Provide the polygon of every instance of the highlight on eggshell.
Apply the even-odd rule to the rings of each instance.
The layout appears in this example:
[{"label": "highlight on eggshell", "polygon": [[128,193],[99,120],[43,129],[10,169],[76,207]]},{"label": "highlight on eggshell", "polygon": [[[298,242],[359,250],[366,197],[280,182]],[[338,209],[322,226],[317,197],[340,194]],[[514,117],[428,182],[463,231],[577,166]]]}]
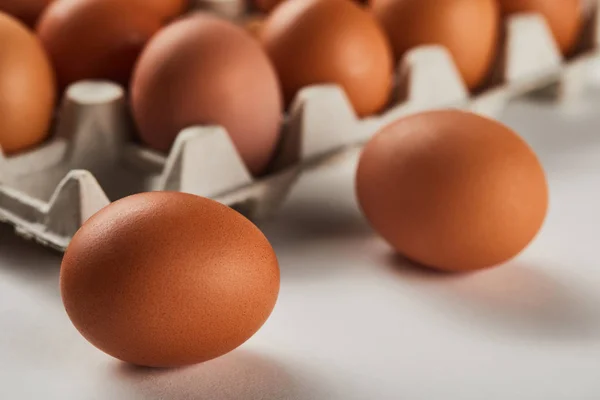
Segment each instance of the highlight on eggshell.
[{"label": "highlight on eggshell", "polygon": [[257,332],[271,314],[278,296],[280,279],[277,258],[269,242],[257,227],[236,211],[215,201],[189,194],[174,192],[153,192],[133,195],[112,203],[91,217],[74,236],[63,258],[60,275],[60,289],[66,311],[73,324],[90,343],[109,355],[131,364],[153,367],[175,367],[203,362],[220,356],[237,348]]},{"label": "highlight on eggshell", "polygon": [[4,154],[13,154],[28,150],[42,143],[49,135],[56,95],[54,76],[49,60],[38,38],[22,23],[8,14],[0,12],[0,147]]},{"label": "highlight on eggshell", "polygon": [[543,168],[532,149],[512,130],[498,122],[467,112],[452,110],[440,110],[421,113],[403,118],[385,127],[366,145],[360,159],[356,181],[356,190],[361,209],[373,228],[399,253],[411,260],[428,267],[445,271],[471,271],[499,265],[518,255],[534,238],[542,226],[548,208],[548,188]]},{"label": "highlight on eggshell", "polygon": [[275,8],[267,17],[260,31],[260,39],[276,69],[282,86],[286,104],[290,104],[301,89],[309,86],[321,84],[337,84],[344,90],[358,115],[365,116],[380,112],[388,103],[392,87],[394,64],[391,48],[383,30],[369,11],[349,0],[287,0]]}]

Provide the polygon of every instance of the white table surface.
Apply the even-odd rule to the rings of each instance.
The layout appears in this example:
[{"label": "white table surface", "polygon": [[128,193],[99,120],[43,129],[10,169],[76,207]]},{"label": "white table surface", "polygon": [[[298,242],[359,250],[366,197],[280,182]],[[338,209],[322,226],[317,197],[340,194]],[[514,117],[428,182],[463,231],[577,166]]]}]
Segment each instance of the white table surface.
[{"label": "white table surface", "polygon": [[9,228],[0,226],[0,399],[81,400],[163,399],[174,400],[190,399],[397,400],[496,400],[559,400],[600,400],[600,97],[566,109],[547,104],[522,102],[509,107],[503,120],[518,130],[533,145],[547,169],[551,190],[551,209],[543,231],[530,248],[513,262],[490,271],[460,276],[441,275],[414,268],[396,259],[365,223],[356,206],[353,191],[354,156],[342,164],[304,177],[277,218],[262,225],[279,257],[282,274],[281,294],[276,309],[262,330],[243,346],[220,359],[180,370],[154,370],[132,367],[110,358],[88,344],[72,326],[63,309],[58,288],[60,256],[13,236]]}]

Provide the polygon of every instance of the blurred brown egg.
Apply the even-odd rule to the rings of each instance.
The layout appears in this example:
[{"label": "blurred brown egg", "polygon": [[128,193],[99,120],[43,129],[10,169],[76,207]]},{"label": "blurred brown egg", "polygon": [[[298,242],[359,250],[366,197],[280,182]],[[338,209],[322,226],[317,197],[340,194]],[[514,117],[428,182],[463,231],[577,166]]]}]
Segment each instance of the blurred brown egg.
[{"label": "blurred brown egg", "polygon": [[89,219],[74,236],[63,258],[60,276],[60,288],[66,311],[75,326],[88,341],[111,356],[132,364],[155,367],[174,367],[202,362],[222,355],[238,347],[253,335],[265,322],[274,308],[279,292],[279,270],[276,256],[268,241],[258,228],[236,211],[211,200],[188,194],[172,192],[154,192],[134,195],[112,203]]},{"label": "blurred brown egg", "polygon": [[151,11],[162,20],[170,20],[184,13],[189,6],[190,0],[129,0],[135,2],[140,9],[147,9]]},{"label": "blurred brown egg", "polygon": [[54,76],[48,59],[37,37],[20,22],[5,13],[0,12],[0,146],[5,154],[9,154],[28,149],[40,143],[48,136],[55,100],[55,91]]},{"label": "blurred brown egg", "polygon": [[574,48],[583,26],[583,7],[584,5],[582,0],[499,0],[503,14],[508,15],[518,13],[533,12],[537,12],[544,16],[562,53],[567,56]]},{"label": "blurred brown egg", "polygon": [[169,150],[180,131],[190,126],[216,124],[227,129],[235,146],[251,172],[257,174],[263,172],[272,157],[278,141],[282,110],[281,94],[275,71],[259,43],[240,27],[205,13],[197,12],[169,25],[153,38],[144,51],[137,65],[131,87],[133,113],[142,141],[154,149],[165,152]]},{"label": "blurred brown egg", "polygon": [[371,0],[373,11],[387,32],[392,44],[397,60],[400,60],[407,51],[422,45],[443,45],[449,50],[468,88],[473,89],[477,88],[489,74],[497,49],[500,27],[500,12],[496,0]]},{"label": "blurred brown egg", "polygon": [[260,33],[262,29],[264,22],[264,17],[260,16],[252,16],[247,18],[243,22],[243,26],[253,37],[258,38],[260,37]]},{"label": "blurred brown egg", "polygon": [[[269,12],[273,10],[276,6],[283,2],[289,0],[253,0],[253,2],[256,8],[261,11],[265,12]],[[369,2],[366,0],[345,0],[348,1],[353,1],[359,4],[366,4]]]},{"label": "blurred brown egg", "polygon": [[285,0],[253,0],[254,5],[260,10],[264,12],[269,12]]},{"label": "blurred brown egg", "polygon": [[0,0],[0,12],[4,12],[20,20],[30,27],[34,27],[40,15],[52,0]]},{"label": "blurred brown egg", "polygon": [[545,218],[548,205],[548,188],[543,169],[533,151],[518,135],[502,124],[474,114],[449,110],[428,112],[406,117],[384,128],[366,146],[360,160],[357,176],[357,194],[362,210],[374,229],[402,255],[425,266],[446,271],[468,271],[494,266],[513,258],[529,244],[539,231]]},{"label": "blurred brown egg", "polygon": [[268,17],[261,30],[261,40],[276,68],[282,84],[286,101],[289,104],[300,89],[310,85],[336,83],[344,89],[359,116],[364,116],[378,112],[387,104],[392,84],[393,64],[391,49],[383,31],[371,14],[353,2],[346,0],[288,0],[275,9]]},{"label": "blurred brown egg", "polygon": [[136,59],[146,43],[154,33],[160,29],[161,23],[157,16],[141,9],[133,3],[120,0],[60,0],[48,7],[38,23],[37,32],[50,57],[56,72],[59,85],[62,89],[76,81],[90,79],[104,79],[127,85]]}]

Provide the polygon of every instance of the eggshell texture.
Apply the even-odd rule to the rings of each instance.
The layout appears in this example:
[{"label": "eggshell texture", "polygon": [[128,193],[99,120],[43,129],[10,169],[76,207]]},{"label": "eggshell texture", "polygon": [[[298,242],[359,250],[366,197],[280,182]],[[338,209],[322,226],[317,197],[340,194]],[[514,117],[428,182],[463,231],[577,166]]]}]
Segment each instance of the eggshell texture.
[{"label": "eggshell texture", "polygon": [[418,46],[435,44],[445,46],[451,54],[468,88],[476,89],[488,75],[496,54],[500,27],[500,14],[498,5],[495,0],[372,0],[372,9],[389,36],[397,60],[400,60],[407,51]]},{"label": "eggshell texture", "polygon": [[4,153],[9,154],[28,149],[40,143],[48,136],[55,99],[55,93],[54,76],[48,59],[38,39],[20,22],[4,13],[0,12],[0,146]]},{"label": "eggshell texture", "polygon": [[133,364],[155,367],[172,367],[202,362],[223,355],[245,342],[263,325],[274,307],[279,292],[279,270],[276,257],[267,239],[252,223],[235,211],[214,201],[193,195],[171,192],[154,192],[134,195],[112,203],[88,220],[75,235],[64,256],[60,277],[60,288],[66,310],[74,325],[88,341],[111,356]]},{"label": "eggshell texture", "polygon": [[217,124],[227,129],[235,146],[251,172],[255,174],[263,172],[271,158],[278,141],[280,124],[282,117],[282,100],[275,70],[257,41],[242,28],[211,15],[199,12],[183,18],[165,28],[151,40],[141,57],[135,71],[131,87],[133,113],[142,140],[151,147],[160,151],[168,152],[180,130],[195,125]]},{"label": "eggshell texture", "polygon": [[119,0],[60,0],[48,7],[40,19],[37,30],[43,44],[50,56],[57,75],[59,85],[62,89],[76,81],[88,79],[108,79],[124,85],[128,83],[134,64],[143,47],[153,34],[161,28],[161,21],[156,15],[138,7],[135,3]]},{"label": "eggshell texture", "polygon": [[583,2],[579,0],[499,0],[503,14],[508,15],[517,13],[532,12],[537,12],[544,16],[554,36],[561,51],[564,55],[568,55],[576,45],[578,37],[583,27]]},{"label": "eggshell texture", "polygon": [[276,68],[282,84],[286,101],[290,103],[299,90],[309,85],[333,83],[339,84],[346,92],[357,113],[362,116],[379,112],[387,103],[392,85],[393,69],[393,62],[391,49],[383,31],[370,13],[351,1],[345,0],[288,0],[280,5],[270,14],[261,30],[261,40]]},{"label": "eggshell texture", "polygon": [[0,0],[0,11],[8,14],[20,20],[30,27],[35,26],[38,18],[42,12],[52,0]]},{"label": "eggshell texture", "polygon": [[497,122],[469,113],[448,110],[422,113],[402,119],[384,128],[366,146],[360,160],[357,176],[357,193],[361,207],[374,229],[386,239],[398,252],[423,265],[446,271],[466,271],[490,267],[509,260],[525,248],[541,228],[548,207],[548,190],[544,172],[536,156],[524,141],[508,128]]}]

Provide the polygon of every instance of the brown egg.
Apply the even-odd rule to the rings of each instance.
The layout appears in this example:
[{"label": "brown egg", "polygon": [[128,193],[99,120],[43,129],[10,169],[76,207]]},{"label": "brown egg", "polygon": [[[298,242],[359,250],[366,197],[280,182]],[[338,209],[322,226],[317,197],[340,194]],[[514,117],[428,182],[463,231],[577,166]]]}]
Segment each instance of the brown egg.
[{"label": "brown egg", "polygon": [[116,0],[60,0],[49,6],[41,18],[37,30],[43,44],[50,56],[57,75],[59,86],[63,89],[76,81],[88,79],[105,79],[114,81],[123,85],[127,84],[137,57],[148,40],[161,26],[160,20],[153,14],[139,8],[133,3]]},{"label": "brown egg", "polygon": [[0,0],[0,12],[5,12],[17,18],[30,27],[34,27],[39,16],[52,0]]},{"label": "brown egg", "polygon": [[500,27],[500,14],[496,0],[372,0],[373,11],[387,32],[398,61],[410,49],[423,45],[443,45],[449,50],[468,88],[475,89],[482,83],[489,73],[496,54]]},{"label": "brown egg", "polygon": [[253,0],[254,5],[260,10],[264,12],[269,12],[285,0]]},{"label": "brown egg", "polygon": [[537,12],[544,16],[550,28],[561,51],[564,55],[568,55],[574,48],[583,26],[583,2],[580,0],[499,0],[503,14],[507,15],[516,13]]},{"label": "brown egg", "polygon": [[155,13],[161,20],[170,20],[182,14],[189,6],[189,0],[129,0],[137,3],[138,7],[142,8],[146,8],[151,11]]},{"label": "brown egg", "polygon": [[280,90],[275,71],[258,42],[240,27],[205,13],[198,12],[169,25],[153,38],[144,51],[137,65],[131,87],[133,112],[142,141],[158,151],[168,151],[181,130],[193,125],[206,124],[218,124],[227,129],[235,146],[251,172],[257,174],[263,172],[271,158],[278,141],[282,107]]},{"label": "brown egg", "polygon": [[[276,6],[283,2],[289,0],[253,0],[255,7],[261,11],[265,12],[269,12],[273,10]],[[368,0],[345,0],[348,1],[353,1],[359,4],[366,4]]]},{"label": "brown egg", "polygon": [[513,258],[526,247],[541,228],[548,207],[548,190],[544,172],[535,154],[522,139],[507,127],[497,122],[474,114],[450,110],[421,113],[399,120],[383,129],[366,146],[360,160],[357,176],[357,193],[362,210],[374,229],[401,254],[423,265],[445,271],[469,271],[493,266]]},{"label": "brown egg", "polygon": [[252,16],[245,19],[242,24],[246,31],[256,38],[259,38],[262,27],[264,23],[264,17],[260,16]]},{"label": "brown egg", "polygon": [[55,99],[54,76],[48,59],[38,39],[20,22],[4,13],[0,12],[0,146],[6,155],[28,149],[40,143],[48,136]]},{"label": "brown egg", "polygon": [[75,235],[64,256],[61,268],[60,287],[65,308],[74,325],[88,341],[109,355],[132,364],[155,367],[174,367],[202,362],[222,355],[238,347],[253,335],[267,319],[275,305],[279,289],[279,271],[277,259],[267,239],[252,223],[235,211],[214,201],[193,195],[173,192],[154,192],[134,195],[112,203],[88,220]]},{"label": "brown egg", "polygon": [[391,88],[393,72],[393,61],[390,47],[384,33],[370,13],[349,0],[288,0],[275,9],[266,20],[261,31],[261,41],[275,65],[283,87],[286,103],[290,103],[299,90],[309,85],[335,83],[341,86],[346,92],[357,113],[360,117],[378,112],[387,104]]}]

